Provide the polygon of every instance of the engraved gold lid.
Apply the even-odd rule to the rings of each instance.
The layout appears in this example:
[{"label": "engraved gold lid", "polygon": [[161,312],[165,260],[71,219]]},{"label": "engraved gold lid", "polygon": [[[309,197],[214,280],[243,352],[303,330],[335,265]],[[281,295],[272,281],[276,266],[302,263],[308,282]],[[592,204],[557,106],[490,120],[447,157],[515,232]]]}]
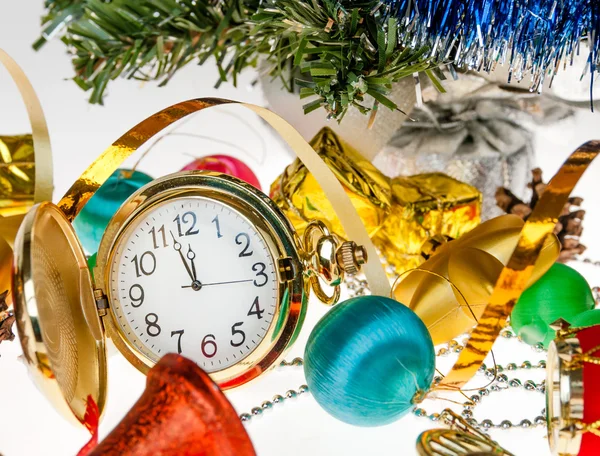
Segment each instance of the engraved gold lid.
[{"label": "engraved gold lid", "polygon": [[103,329],[96,307],[91,280],[85,256],[71,225],[59,208],[52,203],[46,202],[34,206],[25,217],[16,237],[14,248],[14,280],[13,295],[17,328],[25,360],[32,378],[41,391],[66,418],[84,423],[86,413],[96,406],[101,414],[106,400],[106,356]]}]

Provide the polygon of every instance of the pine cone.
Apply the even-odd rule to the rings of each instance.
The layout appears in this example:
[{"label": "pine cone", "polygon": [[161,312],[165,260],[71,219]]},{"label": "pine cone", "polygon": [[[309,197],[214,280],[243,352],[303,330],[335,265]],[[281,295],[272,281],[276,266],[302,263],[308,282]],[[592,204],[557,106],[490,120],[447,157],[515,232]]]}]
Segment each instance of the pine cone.
[{"label": "pine cone", "polygon": [[[557,261],[563,263],[573,260],[576,256],[581,255],[587,248],[579,242],[583,230],[582,223],[586,211],[578,208],[572,210],[572,206],[579,206],[583,203],[583,199],[579,197],[571,197],[560,215],[554,232],[561,243],[562,247],[559,257]],[[509,190],[502,187],[498,188],[495,194],[497,205],[506,212],[517,215],[525,221],[529,217],[547,186],[543,181],[542,176],[542,172],[540,168],[532,169],[532,181],[527,185],[533,192],[530,203],[526,203],[521,200]]]},{"label": "pine cone", "polygon": [[12,326],[15,320],[15,318],[12,312],[8,310],[8,306],[6,303],[6,297],[9,291],[6,291],[0,295],[0,343],[5,340],[12,341],[15,337],[12,331]]}]

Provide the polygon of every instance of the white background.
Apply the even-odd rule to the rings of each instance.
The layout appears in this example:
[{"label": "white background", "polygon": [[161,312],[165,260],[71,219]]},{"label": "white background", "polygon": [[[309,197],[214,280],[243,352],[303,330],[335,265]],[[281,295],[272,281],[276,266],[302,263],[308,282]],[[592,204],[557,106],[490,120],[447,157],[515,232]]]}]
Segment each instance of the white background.
[{"label": "white background", "polygon": [[[260,89],[249,89],[255,76],[251,71],[242,76],[238,90],[226,83],[218,91],[212,88],[219,75],[211,62],[200,68],[192,64],[176,75],[166,88],[157,88],[155,84],[121,80],[111,83],[104,107],[88,105],[87,95],[68,79],[74,74],[62,43],[53,41],[37,54],[29,46],[38,36],[43,1],[37,1],[5,2],[0,3],[0,44],[26,71],[41,99],[48,121],[54,153],[55,202],[97,155],[115,139],[140,120],[173,103],[194,97],[215,96],[265,104]],[[305,396],[269,412],[246,427],[260,456],[291,455],[414,455],[416,437],[431,424],[427,421],[410,416],[386,427],[369,429],[355,428],[336,421],[321,410],[310,396]],[[155,176],[177,171],[194,156],[218,153],[236,155],[256,170],[265,190],[292,158],[268,128],[252,115],[238,109],[231,113],[204,112],[182,129],[204,138],[167,138],[142,165],[141,169]],[[73,455],[89,437],[83,429],[73,427],[58,416],[29,381],[25,367],[18,359],[20,348],[17,341],[0,346],[0,452],[6,456],[31,455]],[[548,178],[574,148],[586,140],[600,138],[600,116],[585,111],[555,126],[537,129],[536,158]],[[138,398],[144,386],[144,378],[117,353],[109,361],[109,401],[100,431],[105,436]],[[290,368],[273,372],[249,386],[227,394],[237,411],[244,412],[277,394],[305,383],[301,369]],[[515,422],[538,415],[544,406],[542,395],[512,391],[489,397],[476,412],[476,418],[509,419]],[[586,217],[584,241],[589,247],[587,256],[600,260],[600,243],[595,235],[600,227],[600,213],[597,208],[600,173],[600,164],[595,164],[575,192],[585,198]],[[29,131],[27,119],[15,89],[5,72],[0,69],[0,134],[15,134]],[[495,432],[492,436],[518,455],[548,455],[544,430]],[[527,359],[536,362],[543,357],[515,341],[503,341],[497,345],[496,355],[499,363],[518,362]],[[310,329],[327,308],[316,302],[311,302],[306,325],[289,358],[300,356]],[[584,265],[576,265],[593,285],[600,285],[599,269]],[[437,412],[445,403],[427,401],[423,407]],[[540,380],[542,376],[527,372],[517,375],[522,379]],[[577,85],[574,75],[568,84]]]}]

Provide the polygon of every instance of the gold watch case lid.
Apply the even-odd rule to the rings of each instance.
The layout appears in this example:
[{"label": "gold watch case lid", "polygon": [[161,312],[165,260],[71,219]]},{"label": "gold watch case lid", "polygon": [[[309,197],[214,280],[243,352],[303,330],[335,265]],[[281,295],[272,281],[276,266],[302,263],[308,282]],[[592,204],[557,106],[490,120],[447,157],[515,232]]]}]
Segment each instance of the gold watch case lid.
[{"label": "gold watch case lid", "polygon": [[93,294],[93,286],[85,256],[71,224],[57,206],[49,202],[44,202],[33,207],[26,216],[17,234],[14,251],[14,306],[18,332],[25,360],[32,378],[41,391],[66,418],[85,423],[86,414],[102,413],[106,398],[106,357],[104,333]]}]

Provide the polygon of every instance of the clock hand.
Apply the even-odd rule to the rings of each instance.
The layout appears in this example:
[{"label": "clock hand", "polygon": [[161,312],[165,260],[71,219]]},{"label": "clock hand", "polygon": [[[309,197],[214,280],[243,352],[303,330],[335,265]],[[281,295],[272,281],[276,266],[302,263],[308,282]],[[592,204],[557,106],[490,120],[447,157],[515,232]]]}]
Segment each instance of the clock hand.
[{"label": "clock hand", "polygon": [[189,265],[188,265],[182,252],[181,253],[182,246],[175,238],[175,237],[172,231],[169,232],[171,233],[173,240],[173,245],[174,249],[178,252],[183,263],[193,283],[195,279],[194,275],[190,269]]},{"label": "clock hand", "polygon": [[[239,283],[251,282],[255,279],[249,279],[245,280],[241,280],[229,281],[222,282],[206,283],[202,283],[202,287],[216,285],[232,284]],[[194,287],[191,285],[187,285],[185,286],[180,287],[182,288],[187,288]]]},{"label": "clock hand", "polygon": [[196,281],[197,279],[197,274],[194,261],[196,256],[196,254],[192,251],[191,246],[191,244],[187,244],[189,249],[187,253],[187,257],[190,261],[191,266],[193,274],[193,280]]}]

